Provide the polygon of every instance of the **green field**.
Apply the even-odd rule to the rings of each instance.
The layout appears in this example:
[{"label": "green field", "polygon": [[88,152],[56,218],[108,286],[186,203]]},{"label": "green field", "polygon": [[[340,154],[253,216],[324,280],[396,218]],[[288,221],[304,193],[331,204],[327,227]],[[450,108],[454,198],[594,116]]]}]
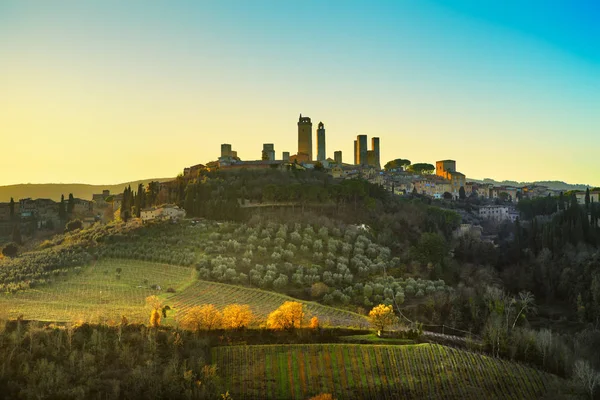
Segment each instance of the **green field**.
[{"label": "green field", "polygon": [[[132,322],[147,322],[148,311],[144,309],[146,296],[155,294],[161,296],[174,309],[163,323],[172,324],[175,316],[195,305],[214,304],[221,309],[228,304],[236,303],[248,304],[259,319],[263,319],[284,302],[293,299],[287,296],[272,292],[226,284],[197,280],[194,268],[135,260],[104,259],[91,266],[82,268],[81,273],[73,273],[50,284],[12,294],[0,294],[0,307],[13,318],[22,315],[25,319],[62,322],[80,320],[95,322],[111,319],[118,320],[123,314]],[[308,316],[317,316],[323,325],[367,327],[366,318],[357,314],[311,302],[305,302]],[[149,287],[155,284],[160,285],[163,290],[159,291]],[[174,288],[177,293],[166,293],[167,288]],[[119,279],[116,273],[116,268],[122,268]]]},{"label": "green field", "polygon": [[320,344],[316,345],[277,345],[218,347],[213,350],[213,361],[218,365],[226,387],[235,399],[305,399],[319,393],[330,393],[340,399],[538,399],[555,388],[558,378],[516,363],[438,345],[425,344],[400,346],[336,344]]},{"label": "green field", "polygon": [[[144,310],[145,298],[150,295],[164,293],[169,286],[180,291],[192,282],[196,275],[192,268],[149,262],[110,259],[99,261],[94,265],[83,268],[80,274],[73,273],[66,277],[51,284],[13,294],[0,294],[0,307],[4,307],[11,317],[22,315],[26,319],[45,321],[71,321],[80,319],[94,322],[105,319],[119,319],[123,314],[131,321],[146,321],[148,312]],[[154,284],[161,285],[162,291],[153,290],[149,287]],[[122,268],[120,280],[116,275],[116,268]]]},{"label": "green field", "polygon": [[[228,304],[236,303],[243,304],[248,304],[259,319],[265,319],[267,315],[286,301],[299,301],[288,296],[268,291],[206,281],[198,281],[181,292],[169,299],[171,305],[179,312],[183,312],[191,306],[210,303],[221,309]],[[308,317],[317,316],[322,326],[335,326],[368,328],[369,324],[364,316],[343,310],[325,306],[317,303],[300,301],[305,304]]]}]

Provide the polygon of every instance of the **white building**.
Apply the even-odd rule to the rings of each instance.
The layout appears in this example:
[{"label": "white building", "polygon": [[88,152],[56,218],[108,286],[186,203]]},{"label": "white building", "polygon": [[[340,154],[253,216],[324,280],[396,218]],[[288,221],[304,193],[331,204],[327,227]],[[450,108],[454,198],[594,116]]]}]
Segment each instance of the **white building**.
[{"label": "white building", "polygon": [[510,219],[509,210],[509,206],[493,205],[487,206],[481,206],[479,210],[479,216],[483,219],[497,221],[502,221]]},{"label": "white building", "polygon": [[164,205],[166,206],[154,207],[141,210],[140,216],[143,222],[151,220],[174,220],[185,217],[186,213],[185,211],[177,206],[171,205]]}]

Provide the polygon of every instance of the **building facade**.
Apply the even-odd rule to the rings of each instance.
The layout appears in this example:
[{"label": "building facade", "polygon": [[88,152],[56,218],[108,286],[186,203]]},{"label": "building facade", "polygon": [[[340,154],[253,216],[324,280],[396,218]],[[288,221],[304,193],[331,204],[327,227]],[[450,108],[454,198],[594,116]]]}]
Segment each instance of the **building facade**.
[{"label": "building facade", "polygon": [[510,219],[509,208],[508,206],[496,205],[488,205],[486,206],[481,206],[479,210],[479,215],[482,219],[494,221],[498,222]]},{"label": "building facade", "polygon": [[451,187],[450,193],[456,198],[459,194],[460,188],[463,187],[464,188],[466,184],[466,179],[465,175],[457,171],[456,170],[456,161],[452,160],[444,160],[436,162],[436,175],[444,178],[450,181]]}]

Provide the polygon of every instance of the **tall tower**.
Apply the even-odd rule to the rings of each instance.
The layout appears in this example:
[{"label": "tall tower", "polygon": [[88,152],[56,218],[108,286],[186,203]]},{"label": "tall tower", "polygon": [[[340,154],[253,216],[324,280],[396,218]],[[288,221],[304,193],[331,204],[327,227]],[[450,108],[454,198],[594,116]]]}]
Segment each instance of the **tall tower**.
[{"label": "tall tower", "polygon": [[312,162],[312,123],[310,117],[303,117],[300,113],[298,124],[298,155],[304,154],[308,156],[308,160]]},{"label": "tall tower", "polygon": [[375,160],[374,161],[374,165],[377,169],[381,169],[380,158],[380,139],[377,137],[372,137],[371,149],[374,153]]},{"label": "tall tower", "polygon": [[221,157],[230,157],[232,152],[232,148],[231,144],[221,144]]},{"label": "tall tower", "polygon": [[367,135],[358,135],[357,138],[357,146],[358,164],[362,165],[366,165],[368,164],[367,153]]},{"label": "tall tower", "polygon": [[342,162],[342,151],[335,151],[334,154],[334,159],[335,163],[340,164],[341,166]]},{"label": "tall tower", "polygon": [[270,143],[268,144],[263,144],[262,156],[262,160],[268,160],[272,161],[275,160],[275,155],[274,144]]},{"label": "tall tower", "polygon": [[358,144],[357,140],[354,140],[354,164],[357,165],[358,165],[359,162],[358,157]]},{"label": "tall tower", "polygon": [[317,160],[320,161],[325,161],[326,159],[326,153],[325,134],[325,130],[323,122],[319,122],[317,132]]}]

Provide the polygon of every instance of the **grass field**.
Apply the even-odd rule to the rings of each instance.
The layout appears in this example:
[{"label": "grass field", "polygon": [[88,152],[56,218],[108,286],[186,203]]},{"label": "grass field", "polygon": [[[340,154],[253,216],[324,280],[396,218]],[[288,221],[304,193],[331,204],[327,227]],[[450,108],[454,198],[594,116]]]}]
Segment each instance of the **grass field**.
[{"label": "grass field", "polygon": [[[163,323],[172,324],[175,316],[195,305],[214,304],[220,309],[231,303],[248,304],[259,318],[263,319],[287,300],[295,300],[290,297],[272,292],[226,284],[196,280],[196,271],[192,268],[135,260],[108,259],[99,261],[93,266],[83,268],[81,274],[74,273],[51,284],[13,294],[0,294],[0,309],[12,317],[22,315],[25,319],[63,322],[81,319],[85,321],[96,322],[108,319],[118,320],[123,314],[132,322],[147,322],[149,312],[144,307],[146,297],[153,294],[160,295],[173,310]],[[367,320],[361,315],[311,302],[305,302],[308,316],[317,316],[323,325],[340,326],[367,327]],[[149,287],[154,284],[160,285],[163,290],[157,291]],[[166,293],[166,289],[171,287],[177,291],[173,294]],[[119,280],[116,273],[117,267],[122,269]]]},{"label": "grass field", "polygon": [[[195,305],[210,303],[221,309],[228,304],[235,303],[248,304],[258,318],[265,319],[269,313],[276,309],[286,301],[300,301],[287,296],[272,292],[232,285],[205,281],[198,281],[170,299],[171,305],[180,313]],[[367,328],[369,325],[365,317],[351,312],[326,306],[317,303],[301,301],[306,305],[307,317],[317,316],[321,324],[325,326],[335,326]]]},{"label": "grass field", "polygon": [[220,347],[213,349],[213,361],[218,365],[226,387],[235,399],[305,399],[319,393],[330,393],[340,399],[538,399],[555,387],[557,377],[515,363],[442,346],[429,344],[398,346],[337,344],[320,344],[316,345],[276,345]]},{"label": "grass field", "polygon": [[[170,287],[180,291],[194,281],[196,274],[194,269],[150,262],[111,259],[98,261],[95,265],[83,268],[81,273],[72,275],[47,285],[13,294],[0,294],[0,307],[4,308],[12,318],[22,314],[25,319],[33,319],[43,321],[70,321],[78,319],[95,322],[103,318],[119,319],[123,314],[131,321],[146,321],[148,312],[144,309],[146,296],[163,293]],[[161,293],[149,287],[156,283],[162,287]],[[122,268],[120,279],[117,279],[116,268]]]}]

